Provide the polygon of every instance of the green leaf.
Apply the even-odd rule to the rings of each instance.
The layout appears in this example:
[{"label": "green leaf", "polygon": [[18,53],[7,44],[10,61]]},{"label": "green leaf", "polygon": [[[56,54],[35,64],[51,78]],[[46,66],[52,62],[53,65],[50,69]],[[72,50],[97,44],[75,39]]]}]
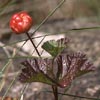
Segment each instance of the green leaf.
[{"label": "green leaf", "polygon": [[50,41],[45,42],[42,46],[43,49],[48,52],[51,56],[55,57],[63,50],[65,46],[64,45],[60,45],[59,42],[58,42],[54,40],[50,40]]},{"label": "green leaf", "polygon": [[26,82],[30,83],[33,82],[39,82],[51,85],[54,85],[54,83],[47,78],[45,74],[44,76],[44,74],[39,72],[40,73],[35,74],[28,79],[26,79]]}]

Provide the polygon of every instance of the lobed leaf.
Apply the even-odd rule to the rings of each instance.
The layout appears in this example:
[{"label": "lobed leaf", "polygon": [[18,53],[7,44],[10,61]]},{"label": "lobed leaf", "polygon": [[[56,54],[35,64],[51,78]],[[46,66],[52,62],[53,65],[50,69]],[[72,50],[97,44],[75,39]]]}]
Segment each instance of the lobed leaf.
[{"label": "lobed leaf", "polygon": [[[77,53],[67,54],[60,55],[61,59],[60,63],[61,61],[62,63],[62,70],[63,68],[62,72],[62,76],[59,81],[59,84],[63,87],[65,87],[71,84],[74,79],[91,71],[94,71],[94,67],[95,68],[92,63],[88,60],[85,54],[81,52],[75,52]],[[59,55],[58,58],[59,60]]]},{"label": "lobed leaf", "polygon": [[42,45],[42,48],[46,51],[52,56],[55,57],[62,51],[63,51],[64,47],[65,49],[66,47],[70,41],[70,39],[66,37],[67,38],[63,38],[56,41],[55,40],[51,40],[46,42]]},{"label": "lobed leaf", "polygon": [[[52,75],[53,76],[51,71],[52,67],[51,69],[52,65],[50,64],[52,64],[52,60],[51,59],[47,59],[33,58],[34,59],[29,59],[21,63],[22,66],[23,64],[24,68],[22,70],[21,75],[20,73],[19,80],[22,82],[29,82],[27,83],[36,82],[40,82],[52,85],[55,83],[52,79],[53,79]],[[49,77],[48,75],[49,73]]]}]

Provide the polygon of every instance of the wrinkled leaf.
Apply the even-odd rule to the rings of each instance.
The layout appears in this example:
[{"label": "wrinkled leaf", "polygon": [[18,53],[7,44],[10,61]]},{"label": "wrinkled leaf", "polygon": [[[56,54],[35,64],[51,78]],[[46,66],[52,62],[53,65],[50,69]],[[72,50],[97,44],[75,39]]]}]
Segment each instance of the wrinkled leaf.
[{"label": "wrinkled leaf", "polygon": [[29,82],[27,83],[35,82],[39,82],[48,84],[53,85],[53,82],[48,79],[44,74],[40,72],[41,73],[33,74],[33,75],[29,77],[30,76],[25,77],[24,74],[21,74],[20,77],[20,81],[23,82]]},{"label": "wrinkled leaf", "polygon": [[65,49],[66,47],[70,41],[70,39],[68,38],[64,38],[60,39],[58,41],[52,40],[45,42],[42,46],[43,49],[48,52],[51,56],[56,57],[59,53],[63,51],[64,47]]},{"label": "wrinkled leaf", "polygon": [[[63,66],[62,70],[63,69],[62,73],[62,77],[60,78],[59,83],[62,87],[65,87],[71,84],[74,79],[91,71],[94,71],[94,67],[95,68],[92,63],[88,61],[86,55],[80,52],[76,52],[78,53],[74,53],[65,55],[60,55],[61,59],[60,63],[62,60],[62,68]],[[58,57],[59,59],[59,56]]]},{"label": "wrinkled leaf", "polygon": [[[53,79],[51,70],[52,64],[51,59],[46,59],[32,58],[34,59],[29,59],[21,63],[22,66],[23,64],[24,68],[22,70],[21,75],[20,73],[19,80],[22,82],[30,82],[28,83],[35,82],[40,82],[53,85],[55,83],[52,79],[52,77]],[[49,76],[46,75],[49,74]]]}]

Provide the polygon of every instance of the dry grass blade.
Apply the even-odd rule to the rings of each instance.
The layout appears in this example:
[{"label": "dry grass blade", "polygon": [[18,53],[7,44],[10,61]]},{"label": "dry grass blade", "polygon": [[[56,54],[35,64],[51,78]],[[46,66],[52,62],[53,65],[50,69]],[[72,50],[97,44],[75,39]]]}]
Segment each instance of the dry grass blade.
[{"label": "dry grass blade", "polygon": [[5,100],[5,98],[7,94],[13,85],[15,81],[16,80],[18,75],[20,74],[18,72],[8,87],[5,93],[2,98],[2,100]]},{"label": "dry grass blade", "polygon": [[[12,61],[13,60],[9,59],[5,66],[4,65],[1,71],[1,73],[5,74],[5,77],[1,77],[3,78],[0,80],[0,91],[1,91],[5,83],[5,80],[7,76],[9,68],[12,63]],[[15,55],[15,51],[14,49],[12,56],[13,58]]]}]

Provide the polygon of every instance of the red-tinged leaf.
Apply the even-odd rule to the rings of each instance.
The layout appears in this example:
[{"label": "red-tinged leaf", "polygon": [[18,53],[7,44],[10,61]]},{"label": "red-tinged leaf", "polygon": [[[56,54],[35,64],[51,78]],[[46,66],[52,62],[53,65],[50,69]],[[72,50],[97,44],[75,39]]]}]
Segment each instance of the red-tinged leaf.
[{"label": "red-tinged leaf", "polygon": [[51,70],[52,70],[52,60],[50,59],[46,59],[32,58],[34,59],[29,59],[23,62],[22,61],[22,65],[26,68],[23,68],[21,73],[19,77],[19,79],[20,81],[25,83],[26,82],[30,83],[33,82],[40,82],[53,85],[54,83],[55,85],[55,81],[53,79],[53,74]]},{"label": "red-tinged leaf", "polygon": [[[62,87],[65,87],[71,84],[74,79],[91,71],[94,71],[94,67],[95,68],[92,63],[87,60],[86,55],[80,52],[77,52],[79,53],[75,53],[66,55],[60,55],[62,58],[63,62],[62,66],[63,64],[62,68],[63,67],[63,70],[62,75],[64,75],[60,78],[59,83]],[[67,67],[64,68],[65,65]],[[65,60],[67,61],[64,61]]]}]

